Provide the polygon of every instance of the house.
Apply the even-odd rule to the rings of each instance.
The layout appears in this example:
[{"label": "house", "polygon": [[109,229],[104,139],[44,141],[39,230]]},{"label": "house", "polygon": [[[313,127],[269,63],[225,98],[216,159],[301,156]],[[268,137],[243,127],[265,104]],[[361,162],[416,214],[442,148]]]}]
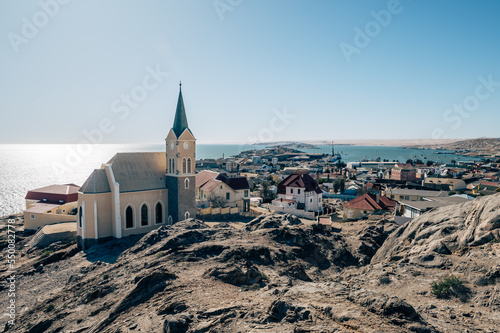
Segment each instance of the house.
[{"label": "house", "polygon": [[401,181],[410,182],[415,182],[417,179],[417,172],[415,168],[413,166],[409,165],[401,164],[397,164],[391,171],[391,177],[390,179]]},{"label": "house", "polygon": [[[399,202],[398,203],[395,210],[396,216],[400,216],[407,219],[401,221],[405,222],[415,217],[417,217],[430,210],[434,208],[442,207],[454,204],[466,202],[470,200],[470,199],[459,196],[452,196],[448,197],[436,197],[421,201],[408,201],[404,200]],[[399,225],[398,219],[394,219]]]},{"label": "house", "polygon": [[224,173],[219,173],[207,170],[204,170],[196,175],[196,199],[200,205],[201,204],[206,201],[210,206],[210,200],[216,197],[221,198],[225,203],[225,207],[238,207],[240,211],[249,211],[250,205],[250,187],[246,177],[229,177]]},{"label": "house", "polygon": [[78,245],[84,249],[100,241],[111,238],[120,238],[131,235],[147,233],[163,225],[172,224],[185,219],[196,216],[195,195],[195,151],[196,140],[188,126],[182,94],[180,89],[175,114],[174,123],[165,140],[167,148],[164,152],[118,153],[100,168],[93,171],[78,192],[77,239]]},{"label": "house", "polygon": [[433,188],[445,191],[451,191],[464,190],[467,188],[466,184],[463,180],[459,179],[449,178],[427,178],[423,181],[422,185],[429,188]]},{"label": "house", "polygon": [[322,191],[315,180],[307,173],[296,173],[290,175],[278,184],[277,195],[278,193],[278,199],[287,199],[296,201],[298,210],[318,212],[322,210]]},{"label": "house", "polygon": [[419,190],[413,189],[406,189],[394,188],[396,189],[389,188],[383,192],[383,196],[384,195],[396,201],[406,200],[407,201],[422,201],[426,198],[439,197],[448,197],[448,192],[438,191]]},{"label": "house", "polygon": [[367,215],[372,214],[377,214],[382,213],[393,210],[396,206],[397,202],[385,196],[377,194],[366,193],[348,202],[343,205],[343,218],[346,220],[352,220],[359,219]]},{"label": "house", "polygon": [[80,187],[74,184],[65,184],[63,185],[52,185],[28,191],[25,198],[26,202],[26,209],[24,212],[25,230],[30,231],[34,231],[42,226],[62,222],[76,222],[76,213],[73,212],[77,208],[78,192]]},{"label": "house", "polygon": [[500,192],[500,182],[486,181],[481,181],[477,190],[486,190],[496,192]]}]

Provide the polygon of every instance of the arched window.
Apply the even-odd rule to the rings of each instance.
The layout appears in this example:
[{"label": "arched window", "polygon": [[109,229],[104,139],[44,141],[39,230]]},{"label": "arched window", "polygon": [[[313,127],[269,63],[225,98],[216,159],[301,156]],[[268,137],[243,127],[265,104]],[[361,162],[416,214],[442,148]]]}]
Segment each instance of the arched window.
[{"label": "arched window", "polygon": [[155,220],[156,224],[160,224],[164,222],[163,219],[163,208],[161,203],[159,201],[156,205],[155,210]]},{"label": "arched window", "polygon": [[186,158],[183,158],[182,161],[182,170],[183,174],[186,174],[187,172],[187,163]]},{"label": "arched window", "polygon": [[173,219],[171,215],[169,215],[168,220],[168,224],[171,225],[172,225],[173,221]]},{"label": "arched window", "polygon": [[185,181],[185,189],[189,189],[190,182],[188,178],[186,178]]},{"label": "arched window", "polygon": [[145,204],[143,204],[141,208],[141,226],[147,226],[149,224],[148,221],[148,206]]},{"label": "arched window", "polygon": [[128,206],[126,209],[125,213],[126,223],[126,229],[129,229],[134,227],[134,225],[133,210],[131,206]]},{"label": "arched window", "polygon": [[189,219],[190,215],[190,214],[187,210],[185,213],[185,219]]},{"label": "arched window", "polygon": [[82,206],[80,206],[79,211],[79,226],[81,229],[82,225],[82,216],[83,218]]},{"label": "arched window", "polygon": [[192,173],[192,169],[191,158],[188,158],[187,161],[187,173],[191,174]]}]

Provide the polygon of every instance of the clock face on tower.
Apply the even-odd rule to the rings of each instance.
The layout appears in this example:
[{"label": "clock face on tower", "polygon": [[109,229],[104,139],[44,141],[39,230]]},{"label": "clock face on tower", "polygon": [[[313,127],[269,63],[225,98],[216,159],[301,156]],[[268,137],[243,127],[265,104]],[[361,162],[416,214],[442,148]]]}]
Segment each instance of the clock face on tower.
[{"label": "clock face on tower", "polygon": [[189,149],[190,145],[189,142],[184,142],[183,146],[185,150],[186,148],[186,150]]},{"label": "clock face on tower", "polygon": [[173,150],[174,148],[174,143],[175,142],[171,141],[169,147],[170,145],[170,149]]}]

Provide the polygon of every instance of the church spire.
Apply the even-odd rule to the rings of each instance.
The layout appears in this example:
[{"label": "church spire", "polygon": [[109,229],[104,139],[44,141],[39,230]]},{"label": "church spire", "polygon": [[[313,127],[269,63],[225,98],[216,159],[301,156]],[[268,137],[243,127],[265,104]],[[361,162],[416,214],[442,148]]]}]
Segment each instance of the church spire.
[{"label": "church spire", "polygon": [[179,137],[184,131],[184,130],[188,128],[188,124],[183,101],[182,93],[181,88],[182,84],[180,81],[179,85],[180,87],[178,101],[175,116],[174,123],[172,128],[176,136]]}]

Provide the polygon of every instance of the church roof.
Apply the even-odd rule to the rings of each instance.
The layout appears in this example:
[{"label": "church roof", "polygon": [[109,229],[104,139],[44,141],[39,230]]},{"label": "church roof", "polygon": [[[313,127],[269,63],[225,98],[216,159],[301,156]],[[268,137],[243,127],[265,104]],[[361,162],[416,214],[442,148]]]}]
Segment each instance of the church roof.
[{"label": "church roof", "polygon": [[105,171],[104,169],[95,169],[92,173],[87,179],[80,189],[79,191],[85,194],[90,194],[107,193],[111,192]]},{"label": "church roof", "polygon": [[184,105],[183,101],[182,92],[180,88],[177,106],[175,116],[174,123],[172,128],[176,136],[179,137],[184,131],[184,130],[188,128],[188,124]]},{"label": "church roof", "polygon": [[108,162],[111,166],[115,179],[120,185],[120,193],[151,190],[160,189],[166,189],[165,179],[166,165],[165,152],[142,152],[140,153],[118,153]]}]

